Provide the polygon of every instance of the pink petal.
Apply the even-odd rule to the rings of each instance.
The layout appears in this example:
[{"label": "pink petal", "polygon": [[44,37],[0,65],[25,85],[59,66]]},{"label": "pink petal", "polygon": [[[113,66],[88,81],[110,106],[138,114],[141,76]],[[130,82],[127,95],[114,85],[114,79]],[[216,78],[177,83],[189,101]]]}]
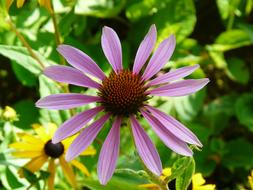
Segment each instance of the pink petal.
[{"label": "pink petal", "polygon": [[202,145],[198,138],[187,128],[182,124],[178,121],[172,117],[161,111],[151,106],[148,106],[148,105],[144,107],[153,114],[152,115],[158,119],[173,135],[185,142],[196,145],[202,147]]},{"label": "pink petal", "polygon": [[79,86],[91,88],[96,88],[96,89],[100,88],[101,85],[98,83],[92,80],[88,77],[78,70],[74,68],[66,66],[62,66],[56,65],[58,66],[52,66],[48,67],[44,70],[44,74],[50,78],[59,82],[62,82]]},{"label": "pink petal", "polygon": [[93,141],[96,137],[99,132],[102,128],[106,121],[109,119],[110,115],[110,114],[107,113],[99,119],[97,120],[88,127],[84,129],[81,133],[72,143],[67,151],[66,156],[67,157],[65,157],[67,161],[71,161],[87,148]]},{"label": "pink petal", "polygon": [[180,79],[189,75],[197,69],[199,68],[199,66],[198,64],[193,66],[188,66],[184,67],[174,70],[171,71],[150,81],[148,84],[148,86],[160,85],[161,84],[169,82]]},{"label": "pink petal", "polygon": [[149,31],[141,43],[137,51],[137,52],[134,63],[133,68],[133,73],[138,74],[149,57],[155,45],[156,41],[156,34],[157,34],[155,25],[152,25],[149,30]]},{"label": "pink petal", "polygon": [[109,181],[113,174],[116,167],[116,163],[119,155],[120,135],[121,118],[118,117],[114,122],[112,127],[104,143],[100,152],[98,166],[97,170],[98,172],[98,176],[100,183],[104,185]]},{"label": "pink petal", "polygon": [[142,114],[149,123],[155,132],[160,138],[164,143],[164,144],[177,153],[186,156],[192,156],[193,153],[192,152],[189,148],[186,143],[182,141],[175,136],[159,121],[154,117],[147,112],[143,110],[141,110],[141,112]]},{"label": "pink petal", "polygon": [[73,135],[79,131],[80,131],[82,127],[83,127],[94,117],[102,110],[104,109],[102,108],[104,107],[100,106],[82,112],[74,116],[63,123],[56,131],[52,139],[53,144],[54,143],[57,143],[68,137]]},{"label": "pink petal", "polygon": [[102,70],[99,67],[90,57],[83,52],[78,49],[73,47],[69,45],[59,45],[57,49],[58,52],[67,60],[69,64],[76,68],[85,73],[87,73],[101,80],[102,80],[106,77]]},{"label": "pink petal", "polygon": [[148,80],[158,72],[159,72],[162,67],[166,64],[172,55],[173,52],[175,48],[176,42],[175,37],[176,36],[172,35],[170,37],[161,42],[161,43],[151,58],[142,76],[143,80]]},{"label": "pink petal", "polygon": [[131,116],[130,118],[132,130],[133,135],[136,147],[139,154],[141,158],[149,170],[155,174],[159,176],[161,175],[162,171],[162,166],[160,158],[158,153],[154,145],[148,136],[138,122],[134,116]]},{"label": "pink petal", "polygon": [[169,84],[147,91],[148,94],[159,96],[168,96],[172,97],[189,95],[203,88],[209,81],[208,77],[203,79],[192,79],[184,80],[176,82]]},{"label": "pink petal", "polygon": [[119,38],[116,33],[112,28],[108,27],[104,27],[103,29],[101,42],[103,51],[107,59],[111,65],[114,71],[117,73],[122,70],[123,70],[122,61],[122,55],[121,44]]},{"label": "pink petal", "polygon": [[42,98],[36,102],[36,106],[40,108],[55,109],[68,109],[73,108],[87,104],[93,102],[101,101],[101,98],[96,96],[90,96],[77,93],[64,93],[60,94],[55,94],[47,96],[43,98]]}]

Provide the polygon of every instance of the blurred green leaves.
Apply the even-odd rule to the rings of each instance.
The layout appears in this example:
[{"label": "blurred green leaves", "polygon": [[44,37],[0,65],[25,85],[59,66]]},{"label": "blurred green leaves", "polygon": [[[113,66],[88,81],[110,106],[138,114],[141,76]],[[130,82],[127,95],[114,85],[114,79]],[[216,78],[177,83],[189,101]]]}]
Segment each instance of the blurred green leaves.
[{"label": "blurred green leaves", "polygon": [[242,94],[238,99],[235,106],[236,111],[236,115],[240,123],[244,125],[251,131],[253,131],[253,98],[253,94]]},{"label": "blurred green leaves", "polygon": [[91,0],[84,0],[86,1],[81,0],[77,0],[74,10],[75,13],[85,15],[99,17],[104,18],[108,18],[113,17],[119,14],[125,3],[125,0],[106,0],[108,1],[102,0],[95,0],[97,1]]},{"label": "blurred green leaves", "polygon": [[[195,9],[192,0],[183,0],[179,1],[167,0],[161,2],[160,0],[143,0],[130,6],[129,6],[126,12],[126,16],[132,21],[137,21],[141,19],[147,19],[151,25],[151,23],[155,23],[157,27],[158,33],[158,42],[160,42],[171,34],[176,34],[177,42],[180,42],[190,34],[193,30],[194,26],[196,22]],[[150,15],[150,19],[146,18]]]}]

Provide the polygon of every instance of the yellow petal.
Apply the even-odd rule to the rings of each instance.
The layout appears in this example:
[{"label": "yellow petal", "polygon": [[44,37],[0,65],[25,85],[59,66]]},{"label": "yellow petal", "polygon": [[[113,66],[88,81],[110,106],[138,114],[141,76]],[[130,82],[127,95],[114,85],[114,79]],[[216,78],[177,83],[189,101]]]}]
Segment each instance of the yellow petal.
[{"label": "yellow petal", "polygon": [[45,8],[51,13],[53,13],[52,4],[51,6],[51,1],[49,0],[45,0]]},{"label": "yellow petal", "polygon": [[42,140],[27,133],[18,133],[17,135],[24,141],[28,143],[35,144],[40,144],[44,142]]},{"label": "yellow petal", "polygon": [[33,128],[40,138],[42,140],[45,142],[46,142],[51,139],[50,135],[48,134],[47,133],[45,129],[45,128],[38,124],[33,124],[32,126]]},{"label": "yellow petal", "polygon": [[155,184],[141,184],[143,185],[138,185],[139,188],[145,188],[149,190],[160,190],[159,186]]},{"label": "yellow petal", "polygon": [[251,190],[253,190],[253,169],[251,172],[251,176],[248,176],[248,180],[251,188]]},{"label": "yellow petal", "polygon": [[48,179],[48,189],[50,190],[54,190],[54,185],[55,173],[56,171],[55,166],[54,159],[51,158],[49,162],[48,169],[48,170],[50,174],[49,178]]},{"label": "yellow petal", "polygon": [[39,3],[41,7],[45,7],[50,13],[54,12],[52,10],[51,1],[49,0],[38,0]]},{"label": "yellow petal", "polygon": [[192,190],[215,190],[216,186],[214,184],[210,184],[204,185],[205,183],[206,182],[201,173],[197,173],[193,175],[192,180]]},{"label": "yellow petal", "polygon": [[81,155],[85,156],[90,155],[95,155],[96,153],[96,149],[95,149],[91,146],[89,147],[84,151],[79,155]]},{"label": "yellow petal", "polygon": [[193,187],[197,187],[202,185],[205,184],[205,180],[202,175],[201,173],[197,173],[193,175],[192,179],[192,183]]},{"label": "yellow petal", "polygon": [[161,177],[160,175],[161,180],[163,180],[168,177],[171,176],[171,172],[172,174],[171,169],[172,168],[166,168],[164,169],[163,169]]},{"label": "yellow petal", "polygon": [[38,1],[40,5],[40,6],[44,6],[45,2],[45,0],[38,0]]},{"label": "yellow petal", "polygon": [[8,12],[9,10],[9,9],[13,2],[13,0],[6,0],[6,8]]},{"label": "yellow petal", "polygon": [[57,125],[53,123],[49,123],[47,126],[47,128],[49,129],[49,133],[51,139],[52,138],[54,134],[57,129]]},{"label": "yellow petal", "polygon": [[[43,155],[36,157],[29,161],[24,167],[25,168],[32,172],[35,172],[39,170],[44,164],[47,160],[48,159],[48,155],[47,157],[44,153]],[[23,177],[23,171],[21,170],[19,171],[20,177]]]},{"label": "yellow petal", "polygon": [[[78,135],[77,133],[76,135],[74,135],[70,137],[69,137],[62,141],[63,145],[64,145],[64,149],[67,150],[73,141]],[[86,156],[91,155],[95,155],[96,153],[96,149],[95,149],[91,146],[90,146],[79,155]]]},{"label": "yellow petal", "polygon": [[26,0],[17,0],[17,6],[18,8],[22,7],[25,1]]},{"label": "yellow petal", "polygon": [[34,158],[39,156],[43,154],[43,152],[41,151],[20,151],[16,152],[14,152],[11,154],[15,157],[24,158]]},{"label": "yellow petal", "polygon": [[11,148],[12,148],[20,150],[35,151],[39,151],[43,149],[44,145],[45,144],[32,144],[24,142],[15,142],[17,143],[13,143],[8,146]]},{"label": "yellow petal", "polygon": [[207,184],[209,185],[204,185],[191,189],[194,190],[215,190],[216,186],[212,184]]},{"label": "yellow petal", "polygon": [[76,188],[77,185],[76,182],[75,176],[73,171],[71,167],[65,160],[63,156],[62,156],[59,158],[60,164],[62,167],[63,172],[67,179],[74,188]]},{"label": "yellow petal", "polygon": [[62,142],[64,145],[65,149],[68,149],[69,147],[73,141],[78,135],[76,134],[63,140]]},{"label": "yellow petal", "polygon": [[76,160],[72,160],[70,163],[77,168],[83,172],[86,176],[90,176],[90,174],[88,170],[83,164]]}]

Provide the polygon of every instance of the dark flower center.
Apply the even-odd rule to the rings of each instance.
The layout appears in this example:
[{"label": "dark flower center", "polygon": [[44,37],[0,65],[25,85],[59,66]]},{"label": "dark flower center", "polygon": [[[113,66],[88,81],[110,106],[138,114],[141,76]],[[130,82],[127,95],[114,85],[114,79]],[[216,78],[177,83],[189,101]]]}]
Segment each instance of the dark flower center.
[{"label": "dark flower center", "polygon": [[109,75],[109,77],[103,80],[102,85],[99,91],[98,95],[103,99],[102,104],[106,111],[110,112],[115,115],[124,116],[128,116],[132,114],[136,114],[143,103],[147,99],[147,95],[143,92],[145,92],[146,88],[144,88],[144,84],[141,80],[140,76],[132,73],[131,71],[124,70],[117,74],[113,72]]},{"label": "dark flower center", "polygon": [[44,148],[45,153],[49,156],[53,158],[57,158],[61,156],[64,152],[64,147],[62,143],[60,142],[55,144],[54,145],[50,139],[45,145]]}]

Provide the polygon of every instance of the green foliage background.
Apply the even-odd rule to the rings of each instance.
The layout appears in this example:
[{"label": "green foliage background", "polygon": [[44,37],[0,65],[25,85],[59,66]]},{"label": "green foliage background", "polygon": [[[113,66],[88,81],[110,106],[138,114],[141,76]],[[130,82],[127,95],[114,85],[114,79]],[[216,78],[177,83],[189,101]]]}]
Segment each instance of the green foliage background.
[{"label": "green foliage background", "polygon": [[[110,68],[102,52],[100,41],[102,27],[106,25],[116,30],[122,42],[123,50],[124,68],[131,67],[138,46],[151,24],[156,24],[158,33],[158,43],[173,33],[176,35],[177,43],[176,49],[170,62],[165,66],[164,70],[190,65],[200,64],[201,68],[192,74],[189,78],[197,78],[208,77],[211,81],[204,90],[190,96],[175,98],[160,97],[152,99],[149,103],[174,116],[191,129],[200,139],[204,146],[201,151],[195,151],[195,172],[201,172],[206,178],[208,183],[215,183],[218,189],[250,189],[247,178],[253,166],[253,82],[252,78],[253,70],[253,0],[122,0],[55,0],[53,2],[61,39],[66,44],[72,45],[82,50],[92,57],[108,75]],[[0,189],[23,189],[29,186],[29,180],[18,179],[16,166],[21,164],[11,157],[7,145],[15,139],[15,132],[22,130],[30,131],[30,124],[38,122],[44,123],[53,122],[59,125],[70,116],[69,111],[57,111],[39,110],[34,107],[34,102],[43,96],[63,91],[56,83],[42,75],[42,69],[38,63],[29,53],[8,23],[5,8],[5,1],[1,0],[0,17],[0,104],[2,108],[7,105],[14,107],[19,116],[19,121],[11,122],[0,122]],[[16,28],[29,44],[44,65],[60,64],[62,60],[56,51],[56,43],[51,14],[44,7],[39,7],[37,1],[33,0],[25,3],[23,7],[19,9],[12,5],[9,12],[11,18]],[[142,169],[135,153],[129,135],[129,131],[123,127],[121,133],[121,155],[117,166],[118,170],[109,185],[102,187],[98,184],[96,177],[96,168],[97,156],[82,160],[92,172],[92,178],[85,178],[83,174],[78,173],[78,178],[82,183],[82,187],[96,190],[105,189],[138,189],[137,185],[148,182],[139,173],[125,168],[136,170]],[[172,167],[174,162],[181,158],[164,146],[152,132],[147,124],[143,120],[143,125],[156,144],[162,159],[164,167]],[[70,189],[67,183],[63,180],[57,179],[56,189]],[[92,90],[83,89],[71,86],[71,91],[88,93],[93,94]],[[97,138],[104,139],[108,131],[109,124]],[[98,149],[102,146],[95,142],[94,146]],[[39,180],[37,188],[42,185],[43,180]]]}]

